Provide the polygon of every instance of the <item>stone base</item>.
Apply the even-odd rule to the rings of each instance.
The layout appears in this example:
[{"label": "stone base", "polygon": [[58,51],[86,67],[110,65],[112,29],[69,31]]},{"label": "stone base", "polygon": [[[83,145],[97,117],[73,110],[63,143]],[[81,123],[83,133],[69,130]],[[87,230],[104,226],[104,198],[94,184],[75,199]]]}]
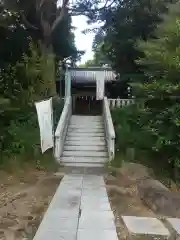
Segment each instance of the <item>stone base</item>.
[{"label": "stone base", "polygon": [[94,167],[88,166],[90,167],[86,167],[76,166],[78,167],[72,166],[64,166],[63,168],[62,166],[61,172],[67,174],[81,174],[94,175],[98,175],[100,176],[106,174],[106,171],[103,165],[103,167]]},{"label": "stone base", "polygon": [[128,216],[122,216],[122,218],[127,228],[129,235],[128,239],[131,240],[150,240],[154,239],[159,240],[170,239],[170,234],[167,228],[163,225],[161,221],[155,218],[140,217]]},{"label": "stone base", "polygon": [[180,240],[180,219],[178,218],[168,218],[167,217],[166,222],[171,232],[171,234],[173,237],[173,239]]}]

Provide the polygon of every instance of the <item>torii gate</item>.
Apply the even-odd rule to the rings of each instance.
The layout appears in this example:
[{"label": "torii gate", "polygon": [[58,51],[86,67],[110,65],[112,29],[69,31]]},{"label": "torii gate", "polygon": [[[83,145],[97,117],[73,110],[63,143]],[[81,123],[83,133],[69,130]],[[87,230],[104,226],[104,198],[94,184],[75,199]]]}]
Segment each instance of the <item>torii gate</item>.
[{"label": "torii gate", "polygon": [[[102,100],[104,97],[105,81],[105,71],[100,72],[98,71],[93,71],[94,78],[96,79],[96,100]],[[66,68],[65,77],[65,97],[71,96],[71,74],[69,70],[67,69]]]}]

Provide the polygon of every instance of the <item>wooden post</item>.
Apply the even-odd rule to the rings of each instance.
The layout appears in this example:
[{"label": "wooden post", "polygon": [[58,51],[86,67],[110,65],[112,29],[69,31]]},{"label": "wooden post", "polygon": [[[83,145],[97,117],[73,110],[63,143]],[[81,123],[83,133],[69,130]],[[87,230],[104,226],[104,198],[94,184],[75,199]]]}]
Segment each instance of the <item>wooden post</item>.
[{"label": "wooden post", "polygon": [[88,101],[89,99],[88,104],[89,114],[90,112],[90,106],[91,108],[90,104],[90,100],[91,98],[89,96]]},{"label": "wooden post", "polygon": [[76,100],[76,96],[72,96],[72,102],[73,114],[75,112]]}]

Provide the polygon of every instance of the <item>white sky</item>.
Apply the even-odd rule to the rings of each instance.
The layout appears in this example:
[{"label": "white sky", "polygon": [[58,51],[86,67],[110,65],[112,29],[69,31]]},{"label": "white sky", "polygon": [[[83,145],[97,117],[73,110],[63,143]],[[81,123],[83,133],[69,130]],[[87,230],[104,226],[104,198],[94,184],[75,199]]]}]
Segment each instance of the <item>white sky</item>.
[{"label": "white sky", "polygon": [[74,33],[75,33],[75,39],[76,45],[78,50],[84,50],[86,51],[84,55],[82,56],[80,64],[81,63],[83,63],[87,61],[88,60],[93,58],[92,45],[93,40],[94,36],[94,34],[93,33],[89,33],[85,35],[86,34],[80,33],[84,30],[88,28],[90,28],[87,23],[86,20],[88,19],[84,16],[74,16],[76,17],[72,17],[72,25],[77,28]]}]

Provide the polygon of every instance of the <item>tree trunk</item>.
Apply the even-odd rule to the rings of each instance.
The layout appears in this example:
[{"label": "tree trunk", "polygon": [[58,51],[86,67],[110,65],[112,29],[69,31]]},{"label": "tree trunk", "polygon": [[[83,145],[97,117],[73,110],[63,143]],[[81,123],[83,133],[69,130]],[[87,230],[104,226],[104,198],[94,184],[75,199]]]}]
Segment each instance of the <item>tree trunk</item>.
[{"label": "tree trunk", "polygon": [[43,78],[46,84],[47,88],[47,94],[51,96],[57,95],[56,94],[56,83],[55,64],[55,56],[53,52],[52,39],[52,30],[50,24],[47,20],[43,19],[43,16],[41,16],[41,25],[43,32],[43,44],[42,48],[44,59],[44,65]]},{"label": "tree trunk", "polygon": [[42,76],[44,84],[46,94],[45,94],[47,97],[56,95],[56,81],[55,64],[55,56],[53,52],[53,48],[52,45],[47,46],[43,44],[42,49],[43,63]]}]

